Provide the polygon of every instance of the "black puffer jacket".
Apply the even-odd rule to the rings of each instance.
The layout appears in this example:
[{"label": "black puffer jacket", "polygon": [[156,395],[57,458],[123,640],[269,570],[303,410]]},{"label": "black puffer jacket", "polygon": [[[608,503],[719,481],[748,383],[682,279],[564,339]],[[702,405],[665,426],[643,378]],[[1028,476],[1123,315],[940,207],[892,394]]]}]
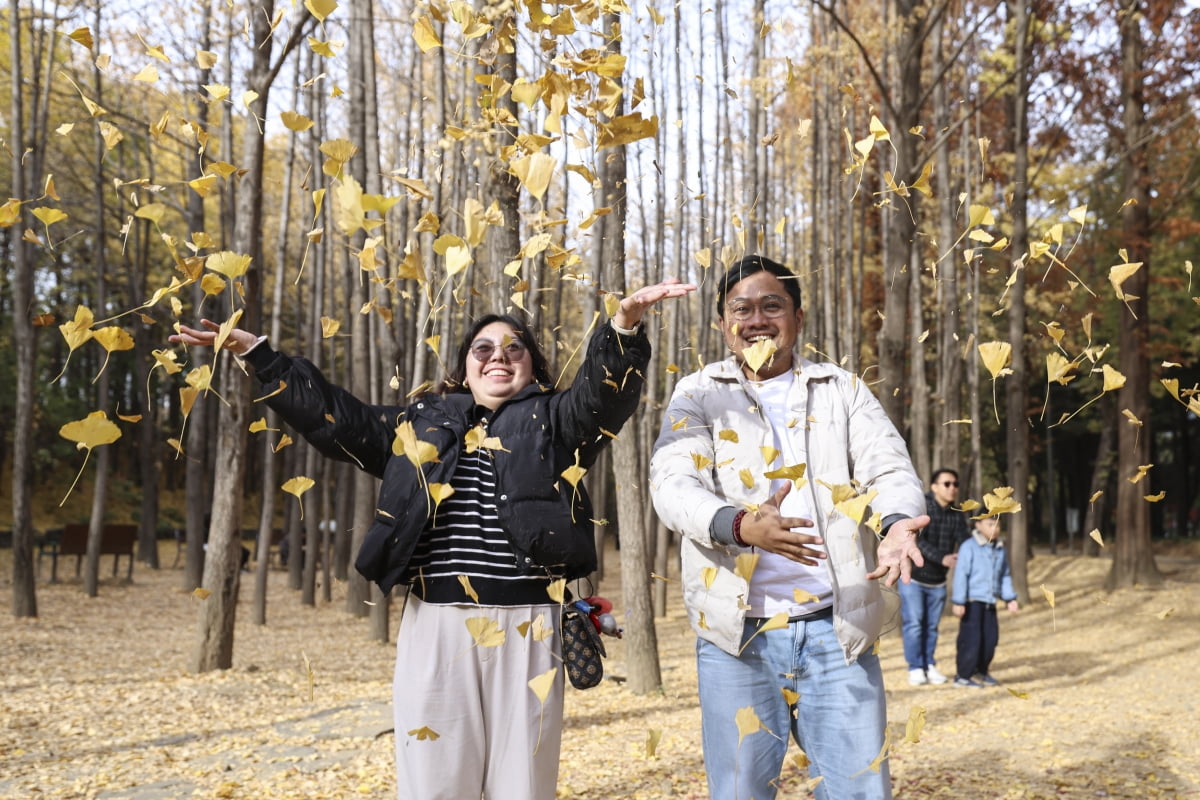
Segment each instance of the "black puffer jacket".
[{"label": "black puffer jacket", "polygon": [[[541,573],[544,565],[560,565],[563,576],[573,580],[596,569],[591,503],[581,481],[575,487],[561,474],[577,462],[585,469],[592,465],[611,435],[618,432],[639,403],[650,346],[644,333],[623,337],[606,324],[591,337],[586,358],[570,388],[561,392],[534,382],[493,412],[487,434],[500,440],[501,449],[493,450],[496,476],[496,506],[521,570]],[[409,406],[370,406],[329,382],[311,362],[277,353],[263,343],[245,356],[269,395],[266,403],[325,456],[354,463],[382,480],[374,521],[356,558],[356,569],[386,592],[402,579],[433,506],[425,488],[432,483],[449,483],[457,464],[464,436],[476,422],[475,403],[468,392],[424,396]],[[409,458],[392,454],[397,427],[409,421],[419,439],[436,447],[438,461],[422,463],[423,479]]]}]

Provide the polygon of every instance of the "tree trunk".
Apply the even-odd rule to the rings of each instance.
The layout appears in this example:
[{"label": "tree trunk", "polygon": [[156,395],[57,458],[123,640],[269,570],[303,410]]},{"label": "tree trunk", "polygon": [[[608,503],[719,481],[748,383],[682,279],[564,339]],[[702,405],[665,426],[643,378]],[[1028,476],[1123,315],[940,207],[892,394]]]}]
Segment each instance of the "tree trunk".
[{"label": "tree trunk", "polygon": [[[105,522],[109,481],[112,470],[112,446],[100,447],[96,459],[84,573],[84,594],[89,597],[98,597],[99,566],[103,527]],[[105,224],[105,196],[106,182],[104,176],[106,145],[98,127],[94,133],[95,171],[92,178],[96,216],[95,259],[96,285],[94,302],[97,314],[107,318],[108,290],[108,271]],[[108,411],[110,397],[110,373],[106,367],[99,377],[96,392],[97,408]],[[96,103],[103,104],[103,84],[98,64],[93,64],[93,90]],[[94,8],[93,33],[98,38],[101,34],[101,4]]]},{"label": "tree trunk", "polygon": [[[32,507],[33,503],[34,387],[36,372],[35,330],[32,319],[34,308],[34,261],[30,245],[18,234],[12,237],[13,346],[15,351],[16,391],[14,414],[12,486],[13,560],[12,613],[17,618],[38,616],[33,563],[33,540]],[[22,35],[19,0],[10,0],[8,8],[10,48],[10,90],[9,151],[11,158],[12,192],[16,198],[28,197],[30,183],[22,159],[27,144],[35,140],[24,128],[24,102],[26,98],[22,73]],[[14,229],[21,232],[33,227],[30,213],[22,206]]]},{"label": "tree trunk", "polygon": [[[232,358],[223,359],[222,382],[228,403],[221,406],[216,474],[213,488],[212,519],[202,584],[209,594],[201,603],[195,645],[189,669],[196,673],[232,667],[235,618],[240,575],[242,500],[245,489],[247,434],[251,409],[250,384],[234,366]],[[240,324],[253,332],[261,329],[261,272],[263,261],[262,222],[265,137],[255,124],[245,127],[241,156],[244,173],[238,198],[234,240],[236,251],[251,258],[251,265],[244,277],[245,316]],[[259,95],[249,106],[250,113],[261,119],[267,116],[269,93],[279,65],[271,65],[273,46],[273,2],[268,1],[253,19],[253,53],[246,84]],[[311,17],[304,16],[281,49],[280,62],[298,42]]]},{"label": "tree trunk", "polygon": [[[1030,544],[1028,525],[1030,517],[1028,483],[1030,477],[1027,362],[1025,346],[1027,272],[1023,258],[1013,267],[1018,273],[1010,292],[1011,301],[1008,311],[1008,332],[1012,350],[1012,374],[1005,378],[1006,411],[1004,416],[1007,450],[1007,478],[1015,499],[1023,508],[1009,520],[1009,558],[1014,589],[1022,599],[1028,599],[1028,559]],[[1026,0],[1015,0],[1011,7],[1014,17],[1015,85],[1011,115],[1012,147],[1014,155],[1014,173],[1012,177],[1012,204],[1013,252],[1025,254],[1029,248],[1027,217],[1028,195],[1028,137],[1027,132],[1028,68],[1027,64],[1028,14]]]},{"label": "tree trunk", "polygon": [[1153,556],[1150,526],[1150,507],[1144,496],[1152,493],[1148,478],[1134,481],[1140,467],[1150,464],[1151,420],[1149,391],[1150,375],[1148,350],[1150,271],[1150,175],[1146,161],[1147,127],[1145,114],[1144,67],[1140,1],[1120,2],[1123,123],[1125,160],[1124,195],[1129,201],[1122,209],[1122,240],[1129,262],[1143,265],[1120,286],[1126,298],[1120,310],[1119,365],[1126,382],[1118,391],[1118,405],[1143,423],[1142,427],[1121,423],[1118,433],[1119,452],[1116,541],[1112,568],[1106,579],[1106,588],[1161,585],[1162,579]]},{"label": "tree trunk", "polygon": [[[629,690],[638,695],[659,690],[662,685],[650,588],[649,534],[644,523],[643,511],[649,500],[647,493],[647,466],[644,454],[649,451],[640,440],[640,414],[645,413],[644,406],[629,419],[612,447],[621,541],[621,572],[626,624],[625,633]],[[601,244],[604,265],[611,277],[624,286],[625,260],[625,221],[627,213],[626,187],[627,171],[624,146],[617,146],[604,156],[602,168],[605,192],[604,205],[613,208],[604,228],[606,236]],[[604,30],[615,30],[619,23],[619,15],[605,14]],[[613,46],[619,47],[619,39],[613,39]]]}]

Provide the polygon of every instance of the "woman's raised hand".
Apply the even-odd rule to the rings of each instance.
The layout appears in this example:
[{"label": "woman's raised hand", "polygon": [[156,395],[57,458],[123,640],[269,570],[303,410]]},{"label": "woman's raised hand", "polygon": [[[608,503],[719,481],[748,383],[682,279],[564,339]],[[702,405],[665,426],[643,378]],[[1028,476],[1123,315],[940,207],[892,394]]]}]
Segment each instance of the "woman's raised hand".
[{"label": "woman's raised hand", "polygon": [[693,284],[683,284],[673,277],[656,284],[642,287],[621,300],[619,308],[613,319],[613,323],[618,327],[626,330],[635,328],[641,321],[646,310],[661,300],[685,296],[698,288]]},{"label": "woman's raised hand", "polygon": [[[196,329],[182,324],[178,325],[178,333],[169,336],[168,340],[173,343],[181,343],[190,346],[202,346],[213,347],[221,329],[220,325],[207,319],[202,319],[201,323],[205,329]],[[235,327],[230,330],[223,344],[223,348],[237,355],[242,355],[254,346],[260,337],[252,333]]]}]

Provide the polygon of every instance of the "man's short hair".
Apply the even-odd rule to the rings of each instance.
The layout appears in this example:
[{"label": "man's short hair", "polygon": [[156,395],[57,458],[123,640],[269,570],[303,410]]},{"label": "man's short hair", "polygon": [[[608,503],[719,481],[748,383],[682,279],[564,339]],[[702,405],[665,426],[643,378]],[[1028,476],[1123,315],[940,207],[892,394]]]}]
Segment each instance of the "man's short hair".
[{"label": "man's short hair", "polygon": [[760,255],[752,255],[744,257],[730,266],[718,283],[716,303],[718,316],[723,319],[726,296],[730,289],[740,281],[762,271],[767,271],[778,278],[793,301],[796,309],[802,308],[799,280],[795,274],[781,263]]},{"label": "man's short hair", "polygon": [[935,470],[934,471],[931,478],[931,485],[937,483],[939,477],[944,474],[949,474],[954,477],[955,481],[959,481],[960,479],[959,475],[956,470],[946,467],[942,467]]}]

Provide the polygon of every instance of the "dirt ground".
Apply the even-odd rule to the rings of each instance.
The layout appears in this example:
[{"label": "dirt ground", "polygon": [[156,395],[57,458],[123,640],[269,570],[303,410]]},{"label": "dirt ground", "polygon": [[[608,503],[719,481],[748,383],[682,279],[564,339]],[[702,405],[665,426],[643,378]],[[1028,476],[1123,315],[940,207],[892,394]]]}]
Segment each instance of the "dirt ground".
[{"label": "dirt ground", "polygon": [[[200,600],[180,590],[182,570],[135,568],[132,585],[109,578],[109,559],[104,559],[100,597],[88,600],[75,580],[38,586],[38,620],[0,619],[0,798],[393,798],[391,740],[387,714],[393,658],[392,646],[366,641],[366,623],[348,617],[336,584],[333,603],[303,608],[281,570],[271,572],[268,626],[250,623],[251,579],[244,580],[232,670],[197,676],[186,671]],[[1106,559],[1039,555],[1030,562],[1031,597],[1017,615],[1001,612],[1001,640],[993,671],[1003,687],[983,690],[908,685],[897,631],[890,631],[880,642],[889,699],[892,780],[897,798],[1200,798],[1200,558],[1161,555],[1162,588],[1103,593]],[[664,688],[652,696],[634,696],[625,688],[623,643],[610,639],[606,682],[589,692],[568,691],[559,798],[706,798],[700,742],[692,634],[682,614],[677,585],[670,586],[670,613],[657,624]],[[809,798],[806,775],[789,763],[781,780],[780,798]],[[945,672],[953,663],[955,620],[946,618],[939,652]],[[922,708],[926,719],[917,743],[906,741],[906,722]],[[0,551],[0,588],[11,598],[10,551]],[[599,591],[621,606],[620,589],[610,580]],[[164,547],[164,563],[172,563],[174,544]],[[1055,596],[1052,609],[1042,585]]]}]

